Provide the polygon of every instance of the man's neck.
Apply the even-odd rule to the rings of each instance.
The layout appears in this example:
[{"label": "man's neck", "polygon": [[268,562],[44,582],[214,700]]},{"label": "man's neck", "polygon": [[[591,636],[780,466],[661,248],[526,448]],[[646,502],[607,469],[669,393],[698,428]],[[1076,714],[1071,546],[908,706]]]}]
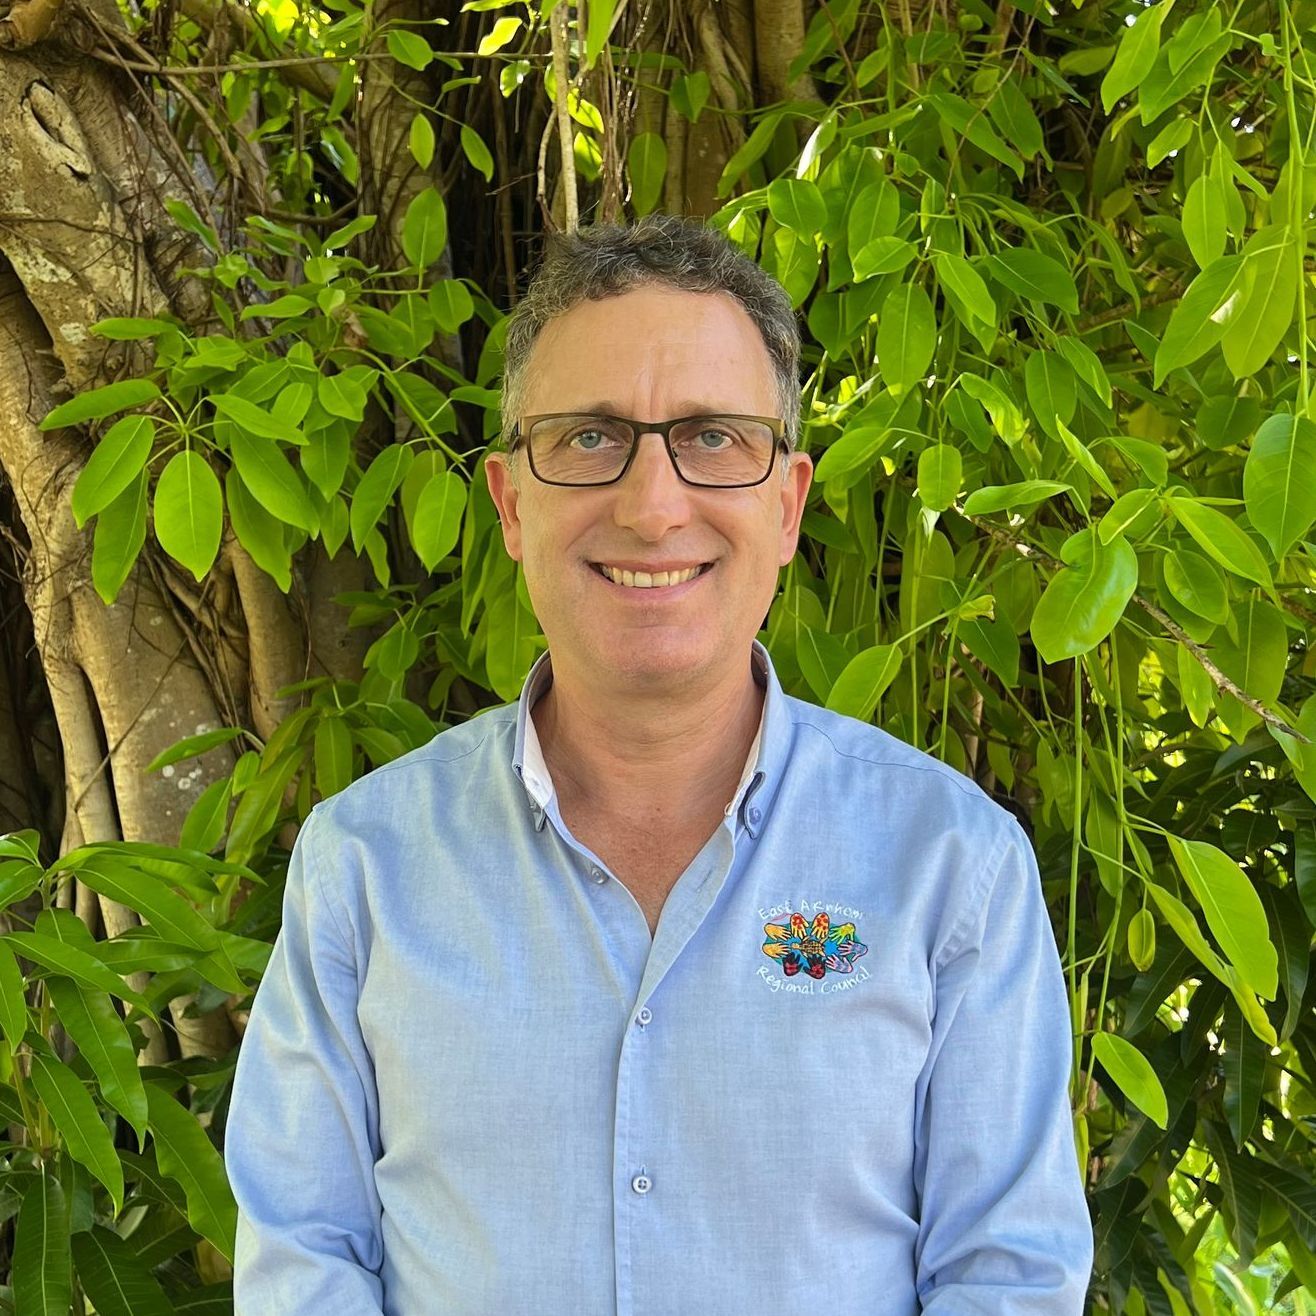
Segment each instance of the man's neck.
[{"label": "man's neck", "polygon": [[708,690],[702,697],[651,701],[621,695],[603,700],[592,690],[588,698],[555,672],[552,686],[534,706],[532,714],[544,757],[560,802],[605,819],[625,821],[640,827],[683,827],[701,822],[730,803],[760,724],[765,694],[751,675],[748,661],[736,677]]}]

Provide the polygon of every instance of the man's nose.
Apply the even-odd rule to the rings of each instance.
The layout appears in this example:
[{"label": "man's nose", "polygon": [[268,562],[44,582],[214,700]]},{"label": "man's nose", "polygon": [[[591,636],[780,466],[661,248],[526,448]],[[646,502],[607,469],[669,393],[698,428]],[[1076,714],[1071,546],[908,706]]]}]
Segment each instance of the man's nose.
[{"label": "man's nose", "polygon": [[619,524],[629,526],[644,538],[657,541],[669,530],[688,521],[690,514],[690,487],[684,483],[675,469],[662,436],[652,431],[639,435],[630,467],[618,486],[615,516]]}]

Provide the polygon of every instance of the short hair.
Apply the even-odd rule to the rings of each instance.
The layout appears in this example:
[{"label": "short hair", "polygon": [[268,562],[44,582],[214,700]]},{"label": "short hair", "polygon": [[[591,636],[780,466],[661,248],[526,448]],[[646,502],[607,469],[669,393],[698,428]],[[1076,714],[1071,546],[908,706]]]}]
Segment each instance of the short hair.
[{"label": "short hair", "polygon": [[504,342],[501,436],[505,447],[511,448],[511,430],[522,408],[528,364],[534,343],[547,323],[583,301],[617,296],[644,285],[663,285],[681,291],[729,294],[742,306],[759,331],[770,358],[787,445],[793,451],[798,441],[801,390],[799,380],[800,331],[790,298],[780,283],[740,250],[722,232],[695,218],[654,213],[630,225],[603,223],[579,227],[575,232],[549,234],[543,258],[519,303],[509,315]]}]

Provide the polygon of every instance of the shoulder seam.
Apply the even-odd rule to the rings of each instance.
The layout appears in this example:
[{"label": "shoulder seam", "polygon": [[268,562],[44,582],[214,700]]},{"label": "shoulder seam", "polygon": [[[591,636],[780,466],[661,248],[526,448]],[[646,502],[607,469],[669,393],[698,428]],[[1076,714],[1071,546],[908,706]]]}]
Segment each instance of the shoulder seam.
[{"label": "shoulder seam", "polygon": [[950,933],[941,953],[934,961],[934,967],[938,973],[961,951],[976,917],[980,914],[985,902],[986,893],[995,886],[1004,868],[1007,853],[1016,834],[1026,842],[1027,838],[1015,817],[1006,813],[1010,824],[1002,828],[997,847],[991,862],[987,863],[967,902],[967,906]]},{"label": "shoulder seam", "polygon": [[312,824],[319,806],[308,815],[298,839],[298,843],[304,843],[306,852],[303,862],[303,869],[309,876],[308,886],[312,884],[318,893],[320,902],[327,910],[339,937],[345,948],[355,957],[355,940],[345,932],[333,899],[320,881],[320,865],[314,861],[313,852],[315,848]]},{"label": "shoulder seam", "polygon": [[897,768],[915,772],[929,773],[947,780],[960,792],[972,799],[1000,808],[972,782],[946,765],[907,763],[892,759],[876,758],[865,755],[851,753],[840,748],[826,731],[815,723],[802,719],[795,719],[795,725],[812,730],[825,739],[838,756],[878,766]]}]

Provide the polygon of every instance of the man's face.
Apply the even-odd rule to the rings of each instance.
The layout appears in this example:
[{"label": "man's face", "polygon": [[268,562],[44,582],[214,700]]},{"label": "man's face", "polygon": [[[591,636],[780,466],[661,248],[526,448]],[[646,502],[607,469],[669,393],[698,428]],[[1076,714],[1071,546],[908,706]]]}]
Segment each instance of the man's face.
[{"label": "man's face", "polygon": [[[510,479],[506,453],[490,453],[485,466],[509,554],[523,565],[528,591],[553,656],[555,671],[603,685],[677,690],[743,656],[771,605],[779,571],[794,555],[812,464],[807,454],[792,453],[784,482],[780,454],[766,482],[750,488],[696,488],[679,479],[659,435],[644,435],[623,480],[611,486],[566,488],[543,484],[531,472],[523,445],[517,456],[518,482]],[[523,413],[600,412],[644,420],[719,413],[779,415],[770,358],[757,327],[731,296],[644,287],[614,297],[580,303],[544,327],[532,350]],[[669,587],[629,587],[607,579],[597,564],[651,572],[712,564],[693,580]]]}]

